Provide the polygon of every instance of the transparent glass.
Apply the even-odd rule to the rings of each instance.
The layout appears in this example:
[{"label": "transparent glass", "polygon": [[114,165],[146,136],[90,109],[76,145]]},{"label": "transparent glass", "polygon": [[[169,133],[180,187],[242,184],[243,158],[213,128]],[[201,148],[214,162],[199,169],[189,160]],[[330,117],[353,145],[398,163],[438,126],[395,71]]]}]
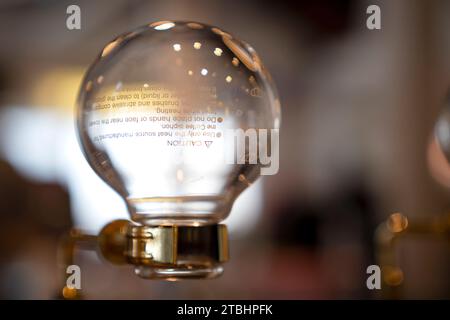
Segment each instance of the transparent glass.
[{"label": "transparent glass", "polygon": [[450,162],[450,94],[446,100],[443,109],[440,114],[436,123],[435,128],[435,136],[438,142],[440,148],[444,154],[448,162]]},{"label": "transparent glass", "polygon": [[[226,218],[236,197],[260,175],[259,163],[228,163],[224,160],[226,152],[233,152],[235,146],[225,139],[225,131],[237,129],[278,129],[280,121],[280,108],[276,90],[268,73],[257,54],[251,47],[218,28],[194,22],[163,21],[143,26],[119,36],[105,46],[86,74],[81,87],[78,99],[77,123],[81,143],[88,162],[98,175],[121,195],[127,204],[132,220],[149,225],[202,225],[216,223]],[[251,156],[246,148],[245,158]]]}]

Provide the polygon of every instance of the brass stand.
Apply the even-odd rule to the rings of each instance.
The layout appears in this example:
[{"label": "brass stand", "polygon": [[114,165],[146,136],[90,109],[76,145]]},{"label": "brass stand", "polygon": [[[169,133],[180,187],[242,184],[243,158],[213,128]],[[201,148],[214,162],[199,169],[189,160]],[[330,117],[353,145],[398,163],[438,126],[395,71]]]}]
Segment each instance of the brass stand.
[{"label": "brass stand", "polygon": [[388,286],[383,286],[382,292],[383,298],[396,299],[400,299],[403,297],[402,290],[402,285],[404,278],[403,272],[398,263],[398,258],[396,252],[398,242],[407,237],[415,235],[422,236],[430,235],[443,238],[450,241],[450,214],[427,219],[423,221],[410,221],[403,214],[397,213],[393,213],[386,221],[379,225],[375,233],[376,251],[378,263],[382,271],[383,282]]},{"label": "brass stand", "polygon": [[[87,235],[78,230],[72,230],[66,238],[61,242],[60,259],[64,272],[64,280],[67,266],[74,264],[74,255],[77,248],[92,249],[97,248],[101,256],[111,263],[118,265],[130,264],[134,265],[136,274],[142,278],[153,279],[176,280],[186,278],[211,278],[219,276],[223,272],[222,263],[229,260],[228,247],[228,235],[226,226],[221,224],[197,227],[189,226],[152,226],[138,225],[126,220],[115,220],[105,226],[100,232],[98,236]],[[62,296],[67,299],[75,299],[80,298],[80,294],[76,288],[70,288],[65,285],[62,292]]]},{"label": "brass stand", "polygon": [[76,249],[82,248],[85,249],[95,250],[97,242],[97,237],[92,235],[88,235],[77,229],[72,229],[67,235],[63,236],[59,243],[58,252],[58,260],[59,264],[58,266],[61,271],[60,274],[61,280],[64,285],[62,291],[58,293],[57,297],[67,299],[81,299],[81,293],[75,288],[68,287],[66,284],[66,276],[67,278],[66,270],[68,266],[75,264],[74,261]]}]

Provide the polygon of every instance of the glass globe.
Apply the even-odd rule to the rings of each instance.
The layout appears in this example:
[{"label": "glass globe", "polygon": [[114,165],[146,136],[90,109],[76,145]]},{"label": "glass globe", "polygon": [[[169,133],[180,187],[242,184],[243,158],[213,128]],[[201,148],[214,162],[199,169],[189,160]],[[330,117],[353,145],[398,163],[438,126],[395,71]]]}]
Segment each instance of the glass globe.
[{"label": "glass globe", "polygon": [[448,162],[450,161],[450,95],[449,95],[439,116],[435,126],[435,136],[440,148],[444,154]]},{"label": "glass globe", "polygon": [[[126,203],[133,221],[147,225],[177,225],[198,226],[217,223],[227,216],[236,197],[259,176],[262,164],[238,161],[231,163],[225,161],[226,155],[237,147],[225,137],[227,132],[239,129],[243,130],[278,129],[280,121],[280,109],[276,90],[270,76],[253,48],[218,28],[203,24],[190,22],[164,21],[143,26],[119,36],[105,46],[86,74],[81,87],[78,99],[77,123],[81,144],[88,162],[98,175],[121,195]],[[245,148],[244,158],[248,160],[254,156],[249,148]],[[268,153],[270,148],[260,144],[258,150],[266,148]]]}]

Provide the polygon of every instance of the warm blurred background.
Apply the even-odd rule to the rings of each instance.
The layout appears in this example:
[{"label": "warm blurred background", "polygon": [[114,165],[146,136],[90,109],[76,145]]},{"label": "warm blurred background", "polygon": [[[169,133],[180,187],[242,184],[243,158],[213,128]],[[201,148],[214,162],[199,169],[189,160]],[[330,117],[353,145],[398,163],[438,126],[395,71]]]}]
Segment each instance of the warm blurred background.
[{"label": "warm blurred background", "polygon": [[[55,298],[60,288],[56,257],[57,239],[72,226],[95,232],[115,217],[126,217],[125,208],[118,196],[96,177],[82,156],[74,130],[73,110],[76,95],[83,73],[106,43],[117,35],[140,25],[159,20],[193,20],[219,26],[254,46],[277,82],[282,105],[281,160],[279,175],[266,177],[250,189],[238,200],[229,222],[231,233],[231,258],[222,277],[216,280],[188,281],[174,283],[143,280],[133,275],[131,267],[116,268],[102,261],[92,252],[78,252],[77,261],[82,270],[82,288],[86,298],[196,299],[233,298],[311,299],[322,298],[381,298],[390,296],[366,288],[366,266],[377,263],[374,236],[377,226],[397,211],[412,221],[425,221],[450,211],[450,169],[437,148],[429,147],[430,137],[450,83],[450,1],[438,0],[358,1],[354,0],[284,1],[255,0],[239,1],[128,0],[112,1],[1,0],[0,9],[0,298]],[[397,283],[401,289],[400,298],[450,298],[450,251],[448,238],[424,234],[404,239],[397,257],[403,273]],[[82,30],[69,31],[66,27],[66,8],[70,3],[81,6]],[[366,27],[366,7],[378,3],[382,14],[382,30],[369,31]]]}]

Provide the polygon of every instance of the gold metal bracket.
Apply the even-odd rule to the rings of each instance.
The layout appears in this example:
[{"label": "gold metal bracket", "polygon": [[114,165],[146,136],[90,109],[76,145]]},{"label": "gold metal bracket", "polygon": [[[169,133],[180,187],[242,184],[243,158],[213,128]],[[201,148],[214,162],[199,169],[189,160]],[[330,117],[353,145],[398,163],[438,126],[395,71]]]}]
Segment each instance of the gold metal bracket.
[{"label": "gold metal bracket", "polygon": [[175,266],[181,263],[194,263],[199,260],[204,261],[218,262],[219,263],[227,261],[229,257],[228,250],[228,235],[226,226],[221,224],[197,227],[189,226],[153,226],[137,225],[125,220],[115,220],[104,227],[100,232],[98,238],[98,242],[101,255],[108,261],[114,264],[127,264],[152,266],[171,265]]},{"label": "gold metal bracket", "polygon": [[[131,264],[135,266],[135,273],[143,278],[172,279],[191,277],[210,277],[219,275],[222,271],[221,263],[228,261],[229,257],[228,240],[228,235],[226,226],[222,224],[203,226],[154,226],[138,225],[126,220],[115,220],[106,225],[97,236],[85,234],[78,230],[72,230],[66,238],[61,243],[60,257],[64,268],[73,263],[76,248],[92,249],[97,247],[101,256],[111,263],[117,265]],[[77,290],[64,286],[63,297],[71,299],[80,297]]]}]

